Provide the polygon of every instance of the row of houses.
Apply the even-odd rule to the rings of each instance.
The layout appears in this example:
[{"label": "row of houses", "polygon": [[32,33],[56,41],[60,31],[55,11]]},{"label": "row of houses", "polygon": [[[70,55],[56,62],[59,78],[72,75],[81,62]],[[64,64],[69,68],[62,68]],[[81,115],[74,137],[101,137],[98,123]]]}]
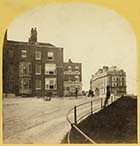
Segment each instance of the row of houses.
[{"label": "row of houses", "polygon": [[42,43],[37,41],[37,29],[32,27],[30,36],[27,42],[22,42],[10,40],[7,39],[7,31],[6,31],[4,39],[3,48],[3,93],[13,93],[17,95],[36,96],[44,96],[49,92],[50,92],[54,95],[61,96],[59,97],[74,95],[75,93],[76,87],[78,90],[78,94],[81,94],[82,90],[82,67],[81,63],[73,63],[70,58],[68,62],[64,62],[63,57],[63,48],[59,47],[57,47],[49,43]]},{"label": "row of houses", "polygon": [[[63,57],[63,47],[57,47],[49,43],[43,43],[37,41],[37,29],[32,27],[30,36],[27,42],[15,41],[7,39],[7,30],[4,37],[3,50],[3,93],[13,93],[17,95],[36,96],[45,96],[49,92],[54,95],[62,97],[63,96],[71,96],[75,95],[75,91],[77,90],[79,95],[83,94],[82,93],[82,64],[73,62],[69,58],[68,62],[64,62]],[[103,68],[98,70],[90,79],[90,88],[96,96],[101,96],[106,94],[106,86],[110,86],[111,93],[115,95],[119,95],[126,94],[126,74],[123,69],[119,69],[115,66],[109,68],[108,66],[103,66]]]}]

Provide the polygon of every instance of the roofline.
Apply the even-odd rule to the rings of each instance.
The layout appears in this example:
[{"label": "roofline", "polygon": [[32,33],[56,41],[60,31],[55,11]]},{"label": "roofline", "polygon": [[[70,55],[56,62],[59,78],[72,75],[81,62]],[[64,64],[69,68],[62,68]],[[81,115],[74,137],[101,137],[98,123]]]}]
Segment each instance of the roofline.
[{"label": "roofline", "polygon": [[62,47],[57,47],[51,44],[49,46],[49,43],[36,42],[38,43],[36,44],[32,44],[28,42],[23,42],[10,40],[7,40],[7,43],[10,43],[14,45],[18,44],[21,45],[34,46],[40,47],[44,47],[47,48],[45,47],[52,48],[64,48]]},{"label": "roofline", "polygon": [[64,64],[77,64],[81,65],[83,63],[75,62],[64,62]]}]

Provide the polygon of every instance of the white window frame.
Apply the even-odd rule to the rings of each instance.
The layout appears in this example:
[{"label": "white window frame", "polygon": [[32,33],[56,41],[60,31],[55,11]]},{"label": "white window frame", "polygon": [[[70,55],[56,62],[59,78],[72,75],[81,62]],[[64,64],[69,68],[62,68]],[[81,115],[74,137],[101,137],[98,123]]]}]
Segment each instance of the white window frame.
[{"label": "white window frame", "polygon": [[[45,90],[56,90],[57,88],[57,79],[55,78],[45,78]],[[51,85],[55,87],[53,89],[49,87],[51,86]],[[53,83],[55,84],[51,84],[51,81],[55,82]]]},{"label": "white window frame", "polygon": [[80,77],[79,76],[75,76],[75,81],[79,82],[80,81]]},{"label": "white window frame", "polygon": [[[56,64],[50,64],[46,63],[45,66],[45,75],[56,75]],[[53,74],[49,73],[52,72],[53,72]],[[47,68],[51,67],[50,68],[50,69]],[[53,70],[53,68],[54,68],[54,69]]]},{"label": "white window frame", "polygon": [[80,70],[79,66],[75,66],[75,71],[77,72],[81,71]]},{"label": "white window frame", "polygon": [[21,58],[27,58],[27,50],[26,49],[22,49],[21,52]]},{"label": "white window frame", "polygon": [[47,56],[48,60],[52,60],[50,61],[54,60],[54,52],[51,52],[51,51],[47,53]]},{"label": "white window frame", "polygon": [[[37,50],[35,52],[35,60],[41,60],[41,51]],[[39,53],[39,54],[38,55],[38,53]]]},{"label": "white window frame", "polygon": [[72,66],[69,65],[68,68],[68,72],[71,72],[72,70]]}]

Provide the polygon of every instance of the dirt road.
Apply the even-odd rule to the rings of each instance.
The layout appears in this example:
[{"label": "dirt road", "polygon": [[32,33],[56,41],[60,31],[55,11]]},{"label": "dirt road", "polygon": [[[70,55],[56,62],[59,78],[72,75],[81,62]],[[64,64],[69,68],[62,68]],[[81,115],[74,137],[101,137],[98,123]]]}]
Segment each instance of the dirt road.
[{"label": "dirt road", "polygon": [[72,98],[54,98],[50,101],[44,101],[43,99],[31,98],[5,98],[3,101],[3,143],[7,143],[16,144],[20,143],[21,144],[59,144],[67,132],[69,131],[70,127],[66,119],[66,115],[69,110],[75,105],[88,101],[93,100],[93,98],[81,97],[77,99],[76,100],[73,96]]}]

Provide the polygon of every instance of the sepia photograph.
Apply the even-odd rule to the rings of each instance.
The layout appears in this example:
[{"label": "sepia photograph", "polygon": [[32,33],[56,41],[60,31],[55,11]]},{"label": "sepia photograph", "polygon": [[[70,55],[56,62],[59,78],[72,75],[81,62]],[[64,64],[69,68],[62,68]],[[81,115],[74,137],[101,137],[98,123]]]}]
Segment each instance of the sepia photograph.
[{"label": "sepia photograph", "polygon": [[[126,16],[132,13],[127,13],[129,9],[125,9],[125,5],[121,7],[121,11],[117,11],[117,9],[109,7],[99,3],[91,2],[70,1],[64,2],[55,2],[53,1],[42,5],[37,5],[23,11],[14,17],[5,28],[2,43],[2,127],[2,138],[3,144],[123,144],[138,144],[137,116],[138,106],[138,93],[137,89],[138,85],[137,68],[137,56],[138,49],[136,32],[133,25]],[[5,6],[12,7],[18,9],[18,2],[9,0],[5,0]]]}]

